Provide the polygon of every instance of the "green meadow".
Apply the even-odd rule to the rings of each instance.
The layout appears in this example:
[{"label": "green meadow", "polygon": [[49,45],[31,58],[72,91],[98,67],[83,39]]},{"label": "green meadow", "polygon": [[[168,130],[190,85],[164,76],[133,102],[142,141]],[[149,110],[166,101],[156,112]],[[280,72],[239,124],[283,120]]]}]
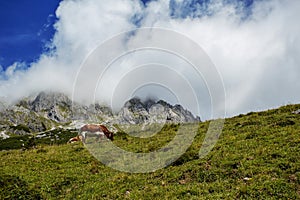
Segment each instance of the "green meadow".
[{"label": "green meadow", "polygon": [[[191,125],[197,127],[197,133],[191,145],[183,155],[168,166],[150,173],[129,173],[116,170],[105,165],[92,156],[87,148],[81,143],[66,144],[67,140],[77,134],[75,130],[53,130],[46,134],[60,134],[60,140],[54,140],[48,139],[38,140],[28,136],[18,136],[0,141],[0,199],[152,199],[300,199],[300,114],[292,114],[293,111],[300,109],[300,105],[290,105],[276,109],[260,112],[254,112],[226,119],[222,133],[212,151],[206,157],[199,159],[198,154],[210,122],[203,122]],[[139,138],[121,131],[116,133],[113,143],[124,150],[137,153],[146,153],[156,151],[173,140],[181,126],[187,130],[191,124],[180,125],[176,124],[167,124],[155,135],[151,137]],[[138,127],[133,127],[138,135]]]}]

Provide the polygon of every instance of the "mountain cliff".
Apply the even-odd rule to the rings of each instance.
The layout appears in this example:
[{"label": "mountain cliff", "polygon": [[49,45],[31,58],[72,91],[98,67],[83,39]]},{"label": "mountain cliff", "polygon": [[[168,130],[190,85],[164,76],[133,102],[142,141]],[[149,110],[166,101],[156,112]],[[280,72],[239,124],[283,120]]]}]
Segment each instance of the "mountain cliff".
[{"label": "mountain cliff", "polygon": [[123,124],[136,124],[145,123],[149,124],[154,123],[166,123],[170,122],[179,123],[196,122],[200,121],[200,117],[194,117],[192,113],[179,105],[174,106],[162,100],[156,101],[152,100],[148,100],[144,102],[137,98],[135,98],[128,100],[117,114],[113,114],[112,110],[108,107],[97,103],[87,106],[74,102],[67,96],[65,94],[52,92],[40,92],[37,96],[24,98],[14,105],[4,107],[0,112],[0,132],[2,131],[9,134],[16,134],[21,135],[41,132],[59,127],[77,128],[81,125],[85,123]]},{"label": "mountain cliff", "polygon": [[194,117],[192,113],[184,108],[180,105],[173,106],[166,102],[162,100],[156,102],[152,99],[143,102],[138,98],[133,98],[125,103],[125,104],[121,110],[118,114],[117,118],[117,122],[121,124],[129,124],[152,123],[158,123],[173,122],[180,123],[195,122],[200,121],[200,117]]}]

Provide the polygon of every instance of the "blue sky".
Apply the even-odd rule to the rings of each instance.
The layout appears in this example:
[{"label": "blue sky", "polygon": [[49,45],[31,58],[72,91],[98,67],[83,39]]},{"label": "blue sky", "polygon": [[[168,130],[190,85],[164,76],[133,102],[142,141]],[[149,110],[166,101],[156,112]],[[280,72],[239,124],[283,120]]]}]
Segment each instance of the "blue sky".
[{"label": "blue sky", "polygon": [[[25,62],[27,65],[34,61],[36,61],[43,52],[47,51],[47,42],[49,42],[53,36],[55,32],[53,25],[57,19],[56,20],[55,12],[61,0],[27,0],[23,1],[19,0],[2,0],[0,3],[0,25],[1,29],[0,34],[0,64],[4,70],[15,62]],[[172,0],[170,7],[171,16],[184,18],[190,16],[195,17],[194,8],[201,6],[205,7],[205,3],[211,0],[186,0],[179,4]],[[247,9],[252,5],[254,0],[225,0],[230,2],[241,1]],[[152,0],[142,0],[145,5]]]},{"label": "blue sky", "polygon": [[[76,73],[87,56],[100,43],[117,34],[139,27],[156,27],[170,29],[189,37],[204,49],[218,69],[223,79],[226,92],[226,104],[230,116],[251,111],[275,107],[290,103],[298,103],[300,99],[300,93],[294,92],[300,90],[300,29],[298,20],[300,16],[300,1],[286,0],[110,0],[48,0],[0,0],[0,100],[10,102],[40,91],[51,90],[72,94]],[[116,68],[112,73],[108,93],[98,98],[104,102],[110,102],[111,92],[121,80],[120,68]],[[126,42],[139,41],[143,36],[137,32],[130,39],[111,48],[120,49],[126,48]],[[128,58],[128,66],[123,66],[124,72],[131,69],[129,63],[139,63],[139,59]],[[203,96],[203,91],[198,90],[200,98],[209,100],[209,96]],[[192,111],[193,106],[187,103],[182,105]],[[162,54],[161,61],[172,62],[170,58],[164,58]],[[204,103],[209,101],[203,101],[203,107],[210,108]],[[151,61],[151,54],[145,56]],[[209,112],[203,113],[209,117]],[[52,47],[50,52],[47,45]],[[190,54],[196,53],[191,49]],[[129,90],[125,94],[131,94]],[[85,80],[90,81],[87,76]]]},{"label": "blue sky", "polygon": [[42,52],[46,51],[46,44],[52,37],[54,33],[53,23],[55,22],[55,11],[59,4],[60,0],[27,0],[23,1],[17,0],[2,0],[0,3],[0,53],[0,64],[4,69],[16,62],[24,62],[29,63],[37,59]]}]

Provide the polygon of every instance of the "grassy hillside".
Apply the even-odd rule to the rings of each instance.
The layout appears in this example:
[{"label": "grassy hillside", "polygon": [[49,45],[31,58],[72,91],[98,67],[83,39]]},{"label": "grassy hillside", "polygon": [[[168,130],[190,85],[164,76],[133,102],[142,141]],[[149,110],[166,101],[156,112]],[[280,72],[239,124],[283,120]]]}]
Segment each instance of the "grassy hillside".
[{"label": "grassy hillside", "polygon": [[[300,105],[290,105],[274,110],[238,116],[227,120],[221,136],[213,150],[203,159],[198,159],[198,152],[208,126],[209,122],[200,123],[198,133],[192,145],[185,154],[170,166],[152,173],[140,174],[133,174],[116,171],[102,164],[90,155],[88,151],[81,143],[54,145],[39,144],[36,148],[27,150],[12,150],[0,152],[0,199],[97,199],[245,199],[300,199],[300,116],[291,112],[300,109]],[[114,143],[122,148],[135,152],[144,152],[153,151],[172,139],[176,133],[177,125],[165,126],[159,134],[151,139],[138,139],[119,132],[116,136]]]},{"label": "grassy hillside", "polygon": [[[13,135],[10,138],[3,140],[0,139],[0,152],[1,150],[22,149],[29,149],[37,146],[37,145],[41,146],[42,145],[66,144],[70,138],[75,137],[78,133],[79,132],[75,129],[68,129],[66,130],[62,128],[59,128],[47,131],[38,134],[18,135]],[[37,137],[40,136],[42,137]]]}]

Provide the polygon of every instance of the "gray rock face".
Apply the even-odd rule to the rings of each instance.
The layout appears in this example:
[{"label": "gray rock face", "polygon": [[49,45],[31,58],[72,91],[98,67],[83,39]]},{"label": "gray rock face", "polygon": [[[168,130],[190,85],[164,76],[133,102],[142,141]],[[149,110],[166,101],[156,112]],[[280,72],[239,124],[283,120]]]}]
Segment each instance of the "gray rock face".
[{"label": "gray rock face", "polygon": [[35,111],[35,112],[40,114],[49,119],[58,122],[66,122],[70,120],[72,102],[67,96],[61,93],[48,92],[50,93],[41,92],[30,104],[31,110]]},{"label": "gray rock face", "polygon": [[52,107],[56,105],[59,106],[68,106],[68,107],[73,104],[72,103],[70,99],[65,95],[61,93],[56,93],[52,92],[46,93],[47,92],[42,92],[38,94],[38,95],[33,101],[31,104],[32,110],[36,111],[34,112],[39,112],[44,110],[48,110],[52,108]]},{"label": "gray rock face", "polygon": [[110,121],[113,116],[112,113],[111,109],[105,106],[99,105],[97,102],[96,104],[87,106],[81,105],[77,103],[73,103],[72,112],[72,120],[90,121],[99,122],[97,123],[108,121]]},{"label": "gray rock face", "polygon": [[51,120],[44,118],[40,116],[35,112],[21,106],[11,106],[4,111],[0,113],[0,129],[9,133],[21,135],[27,134],[33,132],[39,132],[44,131],[51,128],[54,124]]},{"label": "gray rock face", "polygon": [[61,93],[55,93],[51,92],[49,93],[41,92],[30,104],[32,110],[38,113],[51,120],[58,122],[69,122],[73,120],[99,121],[103,121],[112,116],[112,112],[108,107],[102,106],[98,104],[86,106],[72,101],[65,95]]},{"label": "gray rock face", "polygon": [[300,109],[297,110],[292,112],[294,114],[300,114]]},{"label": "gray rock face", "polygon": [[145,106],[140,100],[141,99],[133,98],[125,103],[125,104],[119,113],[117,118],[117,122],[118,122],[121,124],[136,124],[141,123],[149,119],[148,112]]},{"label": "gray rock face", "polygon": [[149,100],[143,103],[139,98],[135,98],[126,102],[124,106],[118,114],[117,119],[117,123],[122,124],[129,124],[152,123],[158,123],[173,122],[178,123],[197,122],[201,121],[199,117],[194,117],[192,113],[185,109],[180,105],[173,106],[162,100],[157,101]]},{"label": "gray rock face", "polygon": [[138,98],[134,98],[126,102],[123,107],[117,115],[113,115],[112,111],[109,107],[98,104],[95,104],[87,106],[71,101],[67,96],[61,93],[47,92],[49,93],[42,92],[34,98],[25,98],[21,100],[13,106],[9,106],[4,109],[0,110],[0,131],[4,131],[10,134],[24,134],[35,133],[45,131],[58,126],[63,126],[72,122],[88,123],[121,124],[143,124],[160,123],[173,122],[177,123],[182,122],[196,122],[200,121],[200,117],[194,117],[192,113],[183,108],[182,106],[178,105],[173,106],[162,100],[158,101],[150,100],[143,102]]}]

